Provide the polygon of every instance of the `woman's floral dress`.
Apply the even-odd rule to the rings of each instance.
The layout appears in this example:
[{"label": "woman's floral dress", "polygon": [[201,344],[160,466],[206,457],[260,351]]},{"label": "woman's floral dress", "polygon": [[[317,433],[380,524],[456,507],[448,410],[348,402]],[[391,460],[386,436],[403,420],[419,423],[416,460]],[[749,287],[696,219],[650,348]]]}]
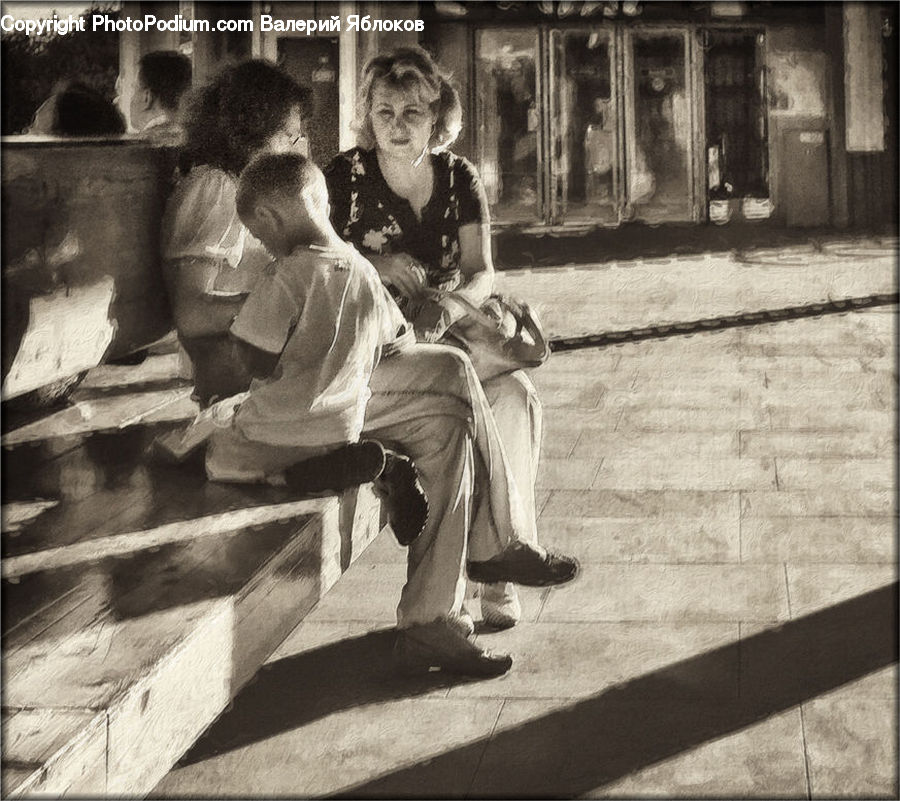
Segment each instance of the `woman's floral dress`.
[{"label": "woman's floral dress", "polygon": [[489,216],[486,197],[476,170],[466,159],[449,152],[430,155],[435,170],[432,196],[422,211],[421,221],[416,217],[409,203],[391,190],[381,172],[375,152],[358,147],[337,155],[325,170],[331,206],[331,218],[336,232],[364,253],[388,254],[398,252],[407,253],[424,266],[430,287],[453,291],[459,284],[459,230],[463,225],[487,223]]}]

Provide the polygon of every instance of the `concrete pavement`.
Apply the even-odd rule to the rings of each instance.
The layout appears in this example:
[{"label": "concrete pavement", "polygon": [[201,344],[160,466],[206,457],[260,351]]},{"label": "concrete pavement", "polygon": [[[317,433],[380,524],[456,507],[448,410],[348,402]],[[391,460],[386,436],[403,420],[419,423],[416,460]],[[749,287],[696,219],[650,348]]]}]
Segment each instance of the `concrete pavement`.
[{"label": "concrete pavement", "polygon": [[[533,375],[545,405],[544,457],[537,486],[542,542],[578,555],[584,570],[578,582],[560,589],[522,590],[524,620],[508,633],[479,632],[479,641],[514,654],[513,672],[497,681],[461,682],[434,675],[417,680],[397,678],[389,671],[390,628],[404,575],[404,551],[383,534],[299,626],[208,735],[158,787],[154,795],[357,795],[365,797],[897,797],[897,758],[895,609],[896,553],[896,306],[863,312],[555,355]],[[897,290],[893,243],[837,240],[828,251],[760,253],[756,263],[718,256],[502,274],[500,286],[540,305],[551,333],[569,335]]]}]

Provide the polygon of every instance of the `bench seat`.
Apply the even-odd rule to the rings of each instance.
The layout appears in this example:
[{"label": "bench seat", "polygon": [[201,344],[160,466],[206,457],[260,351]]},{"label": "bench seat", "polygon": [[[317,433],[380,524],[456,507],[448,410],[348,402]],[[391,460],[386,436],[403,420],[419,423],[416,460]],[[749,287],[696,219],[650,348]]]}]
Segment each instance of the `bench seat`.
[{"label": "bench seat", "polygon": [[[155,463],[146,453],[154,437],[172,427],[172,415],[157,415],[156,421],[86,430],[52,430],[49,437],[4,435],[3,579],[3,646],[5,663],[2,785],[5,798],[32,795],[146,795],[226,707],[229,701],[379,532],[379,505],[368,485],[338,495],[304,500],[276,487],[211,484],[198,461],[176,466]],[[132,402],[152,409],[152,398]]]}]

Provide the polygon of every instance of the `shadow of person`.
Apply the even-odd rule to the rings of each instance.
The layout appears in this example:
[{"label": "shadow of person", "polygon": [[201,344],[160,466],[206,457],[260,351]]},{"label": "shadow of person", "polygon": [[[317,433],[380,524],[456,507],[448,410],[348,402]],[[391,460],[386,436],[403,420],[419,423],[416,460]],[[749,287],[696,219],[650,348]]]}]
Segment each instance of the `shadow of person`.
[{"label": "shadow of person", "polygon": [[[578,798],[647,767],[755,724],[898,661],[897,582],[721,647],[672,664],[604,690],[595,695],[506,726],[499,726],[490,738],[482,738],[423,761],[391,771],[340,792],[342,798],[442,797],[442,784],[450,768],[463,764],[479,766],[467,796],[475,798]],[[754,775],[763,773],[763,762],[771,755],[764,749],[746,754],[744,766],[735,766]]]},{"label": "shadow of person", "polygon": [[177,767],[184,767],[232,750],[258,742],[332,714],[353,707],[413,697],[473,680],[440,672],[409,676],[397,672],[391,659],[395,630],[390,627],[282,658],[263,666],[254,679],[236,697],[228,709],[182,758]]}]

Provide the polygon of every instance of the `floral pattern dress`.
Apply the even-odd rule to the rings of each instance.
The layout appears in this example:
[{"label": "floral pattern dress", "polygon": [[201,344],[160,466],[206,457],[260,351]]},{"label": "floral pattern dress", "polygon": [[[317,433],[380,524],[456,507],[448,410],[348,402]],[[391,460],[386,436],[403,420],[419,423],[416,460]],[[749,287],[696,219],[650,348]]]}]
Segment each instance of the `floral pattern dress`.
[{"label": "floral pattern dress", "polygon": [[408,201],[395,194],[382,175],[375,152],[358,147],[337,155],[325,170],[329,192],[332,222],[337,232],[363,253],[387,254],[399,252],[407,253],[424,266],[431,288],[454,290],[460,283],[459,229],[464,225],[485,223],[489,219],[486,196],[476,170],[466,159],[449,152],[431,155],[434,171],[434,186],[431,198],[422,210],[421,221],[417,218]]}]

